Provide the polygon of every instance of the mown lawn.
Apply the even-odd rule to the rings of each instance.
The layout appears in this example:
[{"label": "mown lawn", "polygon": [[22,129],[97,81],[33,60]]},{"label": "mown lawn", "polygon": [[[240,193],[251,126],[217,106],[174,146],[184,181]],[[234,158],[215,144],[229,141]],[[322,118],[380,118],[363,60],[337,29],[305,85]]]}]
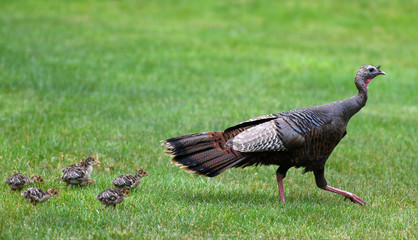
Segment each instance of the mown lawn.
[{"label": "mown lawn", "polygon": [[[412,239],[417,237],[417,194],[418,58],[417,1],[312,1],[308,3],[261,1],[4,1],[0,1],[0,168],[0,192],[0,239],[85,239],[133,237],[137,238],[326,239]],[[312,173],[302,175],[302,169],[291,169],[284,183],[287,204],[279,204],[274,165],[230,170],[213,179],[192,175],[171,164],[160,145],[160,140],[183,134],[222,129],[256,116],[325,103],[353,96],[356,92],[353,82],[355,72],[364,64],[380,65],[388,75],[376,78],[370,85],[368,104],[350,122],[347,135],[333,153],[326,166],[326,176],[330,185],[355,193],[368,203],[363,207],[344,201],[342,197],[316,188]],[[62,196],[36,206],[29,205],[18,193],[11,193],[3,181],[15,172],[42,175],[47,181],[43,188],[56,187]],[[95,198],[99,192],[111,186],[110,181],[124,172],[133,174],[139,166],[151,173],[117,210],[103,208]],[[81,188],[67,189],[60,180],[60,169],[91,155],[103,162],[93,173],[94,184]]]}]

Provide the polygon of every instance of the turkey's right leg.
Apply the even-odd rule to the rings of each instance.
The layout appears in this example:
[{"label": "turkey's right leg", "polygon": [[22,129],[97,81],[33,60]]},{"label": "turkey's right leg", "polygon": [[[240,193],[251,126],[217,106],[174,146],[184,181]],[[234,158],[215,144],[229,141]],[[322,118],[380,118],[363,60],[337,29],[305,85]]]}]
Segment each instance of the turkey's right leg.
[{"label": "turkey's right leg", "polygon": [[284,172],[284,174],[279,171],[280,167],[276,172],[276,176],[278,184],[280,199],[281,202],[284,203],[285,203],[284,191],[283,186],[283,179],[284,179],[286,175]]}]

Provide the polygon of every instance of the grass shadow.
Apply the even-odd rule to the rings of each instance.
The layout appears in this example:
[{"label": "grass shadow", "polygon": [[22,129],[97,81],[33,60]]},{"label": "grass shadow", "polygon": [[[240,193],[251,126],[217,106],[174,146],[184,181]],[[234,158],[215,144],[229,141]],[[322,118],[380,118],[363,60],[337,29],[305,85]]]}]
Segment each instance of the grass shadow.
[{"label": "grass shadow", "polygon": [[171,190],[164,193],[170,195],[177,201],[182,202],[187,201],[193,203],[199,202],[200,203],[212,203],[235,204],[249,204],[264,205],[269,204],[273,205],[276,204],[280,204],[279,200],[278,195],[270,194],[263,192],[242,192],[223,190],[222,192],[218,190],[202,192],[203,191],[197,192],[198,191],[190,192],[184,192]]}]

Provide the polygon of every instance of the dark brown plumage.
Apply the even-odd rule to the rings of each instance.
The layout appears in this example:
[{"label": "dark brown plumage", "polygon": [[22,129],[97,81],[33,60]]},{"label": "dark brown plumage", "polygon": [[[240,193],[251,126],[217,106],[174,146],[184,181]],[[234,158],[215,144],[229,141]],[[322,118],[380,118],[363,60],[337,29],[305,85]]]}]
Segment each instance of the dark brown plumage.
[{"label": "dark brown plumage", "polygon": [[129,194],[129,190],[125,189],[109,188],[111,189],[107,189],[99,194],[96,198],[97,199],[106,207],[110,206],[111,204],[115,209],[116,207],[116,205],[124,201],[124,198],[130,196]]},{"label": "dark brown plumage", "polygon": [[66,167],[61,170],[62,173],[64,174],[68,172],[77,167],[84,167],[86,166],[85,161],[80,161],[79,163],[73,164]]},{"label": "dark brown plumage", "polygon": [[112,183],[115,187],[119,188],[132,189],[137,187],[140,183],[142,179],[142,177],[146,176],[150,176],[149,175],[145,170],[141,169],[139,169],[136,173],[136,175],[134,176],[127,174],[122,175],[113,180]]},{"label": "dark brown plumage", "polygon": [[50,197],[55,196],[59,196],[58,192],[56,189],[52,188],[48,189],[45,193],[41,188],[37,187],[33,187],[26,190],[21,194],[25,199],[28,202],[32,203],[36,205],[38,203],[47,201]]},{"label": "dark brown plumage", "polygon": [[323,105],[293,110],[281,113],[267,115],[251,119],[229,128],[224,131],[196,133],[163,140],[163,144],[167,149],[167,153],[173,156],[173,161],[193,172],[209,177],[214,177],[231,167],[242,167],[261,164],[272,165],[280,165],[276,173],[281,201],[285,201],[282,181],[290,167],[304,167],[306,172],[310,171],[314,173],[317,186],[321,188],[344,196],[354,202],[364,206],[365,202],[355,195],[329,186],[324,176],[324,166],[330,154],[346,133],[346,129],[349,119],[365,105],[368,97],[367,90],[369,82],[376,76],[385,74],[380,68],[369,65],[365,65],[360,68],[355,77],[355,84],[359,93],[353,97]]},{"label": "dark brown plumage", "polygon": [[31,185],[29,184],[39,183],[43,184],[44,182],[43,178],[41,176],[37,175],[33,177],[28,177],[22,174],[18,173],[13,175],[4,181],[6,182],[4,183],[8,184],[12,192],[13,191],[20,191],[26,186]]}]

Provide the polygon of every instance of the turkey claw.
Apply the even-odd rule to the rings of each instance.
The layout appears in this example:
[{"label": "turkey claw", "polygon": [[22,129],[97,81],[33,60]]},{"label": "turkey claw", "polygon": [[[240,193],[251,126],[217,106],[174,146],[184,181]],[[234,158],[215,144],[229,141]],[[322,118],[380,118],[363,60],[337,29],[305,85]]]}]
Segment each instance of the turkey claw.
[{"label": "turkey claw", "polygon": [[366,202],[362,200],[362,199],[357,196],[353,194],[351,195],[353,196],[345,196],[344,201],[347,199],[349,199],[351,202],[360,204],[361,205],[366,205]]},{"label": "turkey claw", "polygon": [[362,200],[362,199],[355,195],[349,192],[344,191],[327,185],[322,189],[335,193],[339,194],[345,197],[344,202],[346,199],[350,199],[351,202],[361,204],[359,205],[364,205],[367,203]]}]

